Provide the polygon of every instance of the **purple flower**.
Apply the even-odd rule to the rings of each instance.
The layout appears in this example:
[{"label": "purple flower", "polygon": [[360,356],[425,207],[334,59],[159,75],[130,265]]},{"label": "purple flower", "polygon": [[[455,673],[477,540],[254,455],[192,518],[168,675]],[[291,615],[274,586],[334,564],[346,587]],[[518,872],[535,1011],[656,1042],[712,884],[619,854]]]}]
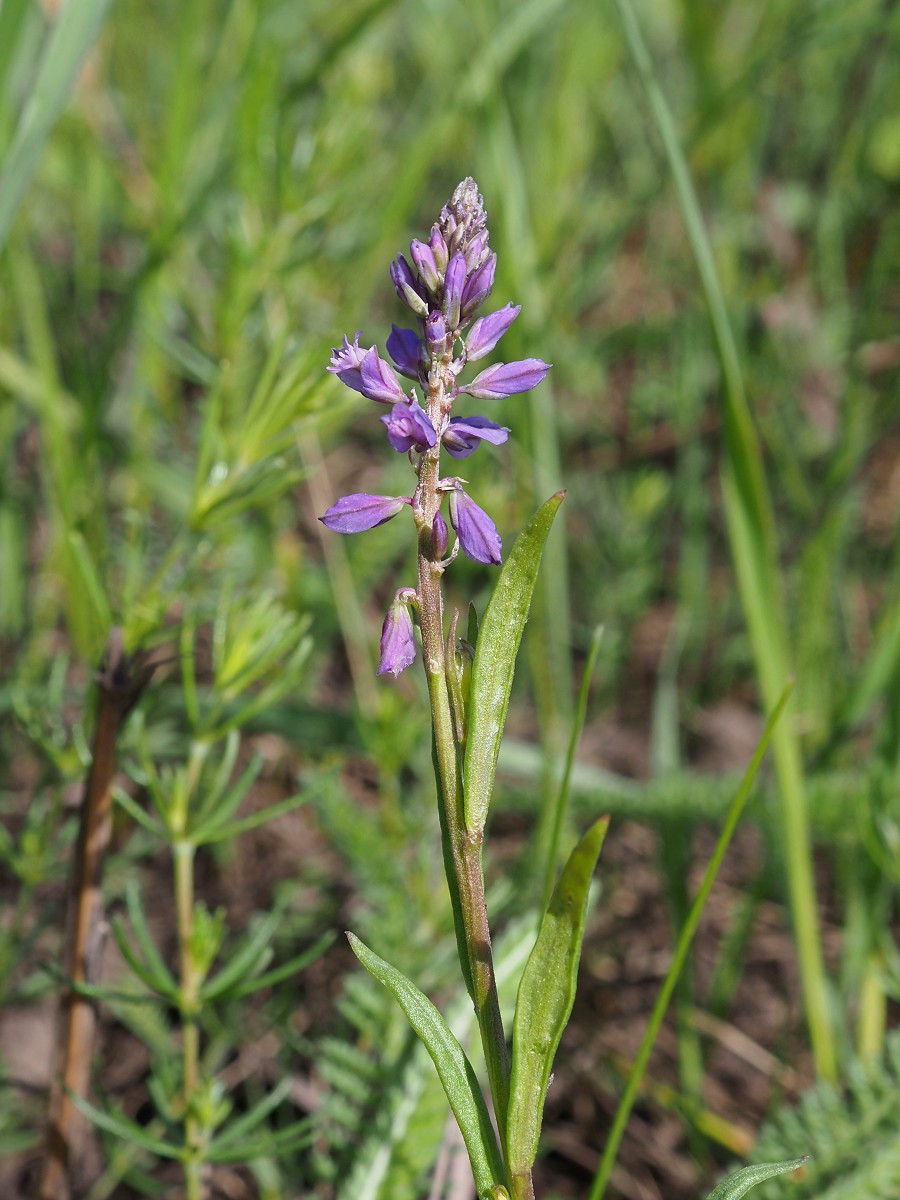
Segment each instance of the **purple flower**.
[{"label": "purple flower", "polygon": [[400,512],[404,505],[412,504],[411,497],[392,497],[360,493],[354,493],[339,499],[319,520],[332,531],[348,534],[366,531],[387,522]]},{"label": "purple flower", "polygon": [[422,296],[413,272],[406,258],[401,253],[391,265],[390,270],[390,275],[400,299],[418,316],[425,317],[428,311],[427,304]]},{"label": "purple flower", "polygon": [[493,285],[497,259],[495,254],[491,254],[485,260],[468,278],[461,299],[461,315],[464,320],[471,316],[491,292]]},{"label": "purple flower", "polygon": [[386,348],[400,374],[417,381],[419,375],[419,353],[421,344],[417,333],[413,330],[402,328],[392,325],[392,332],[387,339]]},{"label": "purple flower", "polygon": [[414,628],[409,606],[415,596],[413,589],[406,588],[398,590],[384,620],[380,646],[380,658],[377,675],[392,673],[395,678],[414,661],[416,654],[416,644]]},{"label": "purple flower", "polygon": [[551,366],[538,359],[531,358],[510,363],[497,363],[483,371],[470,383],[458,389],[479,399],[500,399],[510,395],[526,392],[537,386],[545,377]]},{"label": "purple flower", "polygon": [[489,565],[501,565],[502,542],[492,520],[463,490],[459,480],[443,480],[441,484],[452,485],[449,497],[449,514],[451,523],[467,556],[477,562]]},{"label": "purple flower", "polygon": [[344,335],[342,348],[333,348],[330,362],[326,369],[329,373],[333,373],[347,386],[354,390],[362,392],[363,388],[360,372],[361,363],[370,350],[361,349],[358,343],[362,332],[358,330],[351,345],[346,335]]},{"label": "purple flower", "polygon": [[458,328],[460,321],[461,300],[466,280],[466,266],[464,254],[456,253],[449,261],[445,275],[443,297],[443,314],[448,330],[454,331]]},{"label": "purple flower", "polygon": [[421,450],[431,447],[436,443],[437,437],[434,427],[428,416],[415,399],[394,404],[390,414],[380,418],[386,427],[389,443],[399,452],[404,453],[414,448]]},{"label": "purple flower", "polygon": [[[508,303],[504,308],[476,320],[472,326],[465,340],[466,346],[467,361],[471,362],[483,357],[493,349],[520,313],[521,307]],[[390,341],[387,346],[390,350]]]},{"label": "purple flower", "polygon": [[467,418],[451,418],[449,424],[442,437],[442,445],[451,456],[458,459],[468,457],[476,450],[481,440],[496,445],[503,444],[507,439],[510,430],[480,415]]},{"label": "purple flower", "polygon": [[362,357],[360,373],[361,386],[357,389],[369,399],[384,403],[395,403],[404,399],[404,394],[395,373],[388,363],[381,359],[374,347]]}]

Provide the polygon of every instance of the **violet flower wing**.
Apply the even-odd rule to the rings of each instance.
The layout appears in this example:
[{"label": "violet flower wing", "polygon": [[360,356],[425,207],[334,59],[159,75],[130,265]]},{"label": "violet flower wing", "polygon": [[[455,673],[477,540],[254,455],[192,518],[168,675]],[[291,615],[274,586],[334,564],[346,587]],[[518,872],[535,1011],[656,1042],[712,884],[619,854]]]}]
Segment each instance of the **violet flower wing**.
[{"label": "violet flower wing", "polygon": [[491,518],[463,490],[458,483],[450,494],[449,501],[450,522],[459,538],[460,544],[465,554],[474,561],[488,565],[501,565],[502,546],[501,539]]},{"label": "violet flower wing", "polygon": [[510,363],[497,363],[483,371],[470,383],[462,386],[459,390],[479,399],[492,400],[530,391],[544,379],[551,366],[539,359],[531,358]]},{"label": "violet flower wing", "polygon": [[395,373],[389,364],[379,357],[377,350],[373,348],[363,357],[360,368],[361,388],[362,394],[371,400],[383,403],[396,403],[405,399],[404,394]]},{"label": "violet flower wing", "polygon": [[386,347],[399,373],[413,380],[417,380],[419,376],[419,354],[421,343],[418,334],[413,330],[392,325],[392,333],[387,337]]},{"label": "violet flower wing", "polygon": [[404,505],[411,504],[411,497],[394,497],[360,493],[354,493],[343,497],[330,507],[319,520],[332,531],[347,534],[363,532],[376,527],[390,520],[400,512]]},{"label": "violet flower wing", "polygon": [[484,317],[478,318],[471,327],[465,340],[467,361],[472,362],[483,357],[491,352],[521,312],[521,306],[509,303],[501,309]]},{"label": "violet flower wing", "polygon": [[452,457],[459,459],[467,457],[475,451],[481,441],[486,441],[494,445],[499,445],[507,441],[510,430],[482,416],[477,415],[467,418],[451,418],[442,438],[442,445]]}]

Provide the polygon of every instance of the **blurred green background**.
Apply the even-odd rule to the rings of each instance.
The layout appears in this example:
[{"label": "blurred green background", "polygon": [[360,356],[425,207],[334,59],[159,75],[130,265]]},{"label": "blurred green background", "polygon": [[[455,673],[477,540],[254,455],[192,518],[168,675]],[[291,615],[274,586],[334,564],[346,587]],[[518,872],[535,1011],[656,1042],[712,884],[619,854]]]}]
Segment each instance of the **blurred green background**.
[{"label": "blurred green background", "polygon": [[[544,1194],[586,1196],[622,1071],[685,906],[691,866],[757,739],[774,680],[796,673],[796,695],[776,774],[764,788],[714,927],[613,1186],[617,1195],[689,1197],[750,1139],[769,1108],[813,1077],[795,953],[818,979],[783,818],[785,793],[812,819],[829,984],[819,986],[839,1062],[880,1053],[900,982],[892,934],[900,838],[900,563],[895,546],[900,503],[900,6],[874,0],[634,0],[658,82],[671,112],[707,230],[753,426],[743,442],[666,146],[612,0],[346,1],[70,0],[54,25],[56,4],[6,0],[0,6],[0,774],[4,995],[0,1055],[9,1053],[11,1019],[38,1010],[28,1037],[45,1031],[66,858],[92,730],[92,678],[113,623],[124,627],[127,649],[169,656],[125,738],[165,762],[185,726],[177,668],[179,628],[198,629],[198,673],[228,693],[228,670],[206,664],[204,646],[259,601],[248,646],[280,618],[312,631],[310,658],[279,687],[276,638],[271,689],[246,721],[245,740],[266,762],[253,804],[283,798],[305,771],[331,770],[340,783],[267,841],[210,855],[201,884],[239,930],[282,889],[285,947],[352,925],[426,987],[447,988],[452,937],[436,870],[424,684],[411,672],[396,685],[373,679],[379,624],[393,589],[413,582],[413,544],[400,520],[358,540],[325,536],[314,517],[345,491],[406,492],[409,466],[387,448],[370,404],[323,373],[330,349],[358,329],[379,346],[402,316],[387,264],[428,228],[459,179],[472,174],[483,192],[499,262],[493,301],[524,306],[502,357],[540,356],[555,366],[541,389],[492,408],[513,431],[508,445],[465,464],[474,495],[495,517],[506,545],[551,490],[569,489],[521,656],[489,865],[492,908],[507,933],[541,890],[542,821],[593,627],[606,627],[575,782],[573,826],[611,808],[622,832],[611,843],[610,894],[585,955],[586,985],[549,1106]],[[421,1196],[444,1129],[440,1097],[411,1102],[424,1126],[378,1175],[365,1134],[384,1096],[409,1095],[410,1044],[401,1024],[352,973],[349,954],[340,946],[254,1008],[252,1034],[272,1072],[297,1075],[294,1111],[324,1113],[313,1149],[233,1171],[233,1196]],[[45,1084],[6,1065],[8,1189],[24,1187]],[[732,1078],[698,1012],[742,1028],[796,1077]],[[110,1075],[114,1055],[152,1035],[112,1007],[98,1058],[100,1090],[138,1095],[153,1061]],[[161,862],[123,818],[107,880],[113,906],[135,872],[165,896]],[[493,575],[461,561],[448,577],[452,599],[484,607]],[[127,1162],[92,1196],[137,1194],[167,1177]],[[237,1010],[221,1017],[221,1066],[238,1064],[246,1033]],[[726,491],[734,474],[751,541],[737,535]],[[779,1003],[739,989],[756,963]],[[774,922],[777,952],[750,951],[761,920]],[[654,1158],[645,1128],[672,1135]],[[647,954],[628,966],[631,937]]]}]

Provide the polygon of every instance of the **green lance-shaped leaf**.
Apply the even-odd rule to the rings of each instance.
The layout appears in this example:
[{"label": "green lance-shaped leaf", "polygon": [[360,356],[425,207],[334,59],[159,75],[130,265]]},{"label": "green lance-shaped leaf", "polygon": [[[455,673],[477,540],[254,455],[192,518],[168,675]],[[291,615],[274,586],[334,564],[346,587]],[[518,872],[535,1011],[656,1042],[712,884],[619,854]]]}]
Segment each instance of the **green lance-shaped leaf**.
[{"label": "green lance-shaped leaf", "polygon": [[505,1182],[505,1173],[487,1108],[475,1074],[461,1046],[436,1008],[404,975],[376,955],[356,936],[348,932],[347,937],[354,952],[365,967],[390,990],[402,1007],[414,1030],[424,1044],[434,1063],[467,1148],[479,1197],[485,1198],[495,1194],[492,1190]]},{"label": "green lance-shaped leaf", "polygon": [[754,1186],[769,1179],[795,1170],[807,1161],[808,1155],[800,1158],[784,1162],[752,1165],[739,1170],[720,1182],[708,1196],[706,1200],[739,1200]]},{"label": "green lance-shaped leaf", "polygon": [[534,1161],[552,1063],[574,1001],[590,882],[610,819],[603,817],[590,827],[570,855],[551,898],[519,986],[513,1027],[511,1079],[507,1134],[507,1160],[512,1177],[528,1174]]},{"label": "green lance-shaped leaf", "polygon": [[527,617],[544,546],[557,511],[565,495],[562,490],[554,494],[539,510],[518,537],[503,568],[479,630],[468,701],[466,742],[464,768],[464,812],[466,828],[471,833],[481,833],[487,818],[500,744],[510,698],[516,656]]}]

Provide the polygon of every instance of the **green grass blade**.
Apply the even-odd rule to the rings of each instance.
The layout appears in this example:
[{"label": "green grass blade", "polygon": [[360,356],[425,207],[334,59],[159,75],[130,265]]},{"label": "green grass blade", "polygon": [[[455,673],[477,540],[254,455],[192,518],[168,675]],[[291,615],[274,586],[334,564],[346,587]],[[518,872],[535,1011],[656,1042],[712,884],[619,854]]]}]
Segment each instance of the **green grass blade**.
[{"label": "green grass blade", "polygon": [[793,680],[784,689],[768,720],[760,741],[730,807],[720,835],[680,935],[670,967],[658,995],[607,1140],[588,1200],[601,1200],[613,1169],[617,1152],[654,1044],[687,956],[704,908],[770,742],[793,689]]},{"label": "green grass blade", "polygon": [[[657,79],[631,0],[616,0],[630,53],[641,78],[664,149],[707,306],[722,373],[725,458],[722,470],[723,501],[740,594],[748,625],[763,702],[768,709],[774,707],[784,679],[791,673],[773,514],[762,466],[761,454],[745,394],[739,356],[701,210],[669,107]],[[773,742],[773,755],[779,781],[789,893],[808,1024],[817,1069],[824,1078],[835,1079],[837,1069],[828,1002],[811,859],[811,848],[801,755],[798,740],[787,721],[777,728]]]},{"label": "green grass blade", "polygon": [[545,1098],[554,1057],[574,1003],[589,888],[609,822],[608,816],[595,822],[572,851],[554,891],[519,986],[513,1027],[510,1099],[507,1128],[507,1160],[512,1176],[528,1177],[536,1155]]},{"label": "green grass blade", "polygon": [[494,1132],[483,1096],[475,1074],[461,1046],[434,1005],[405,976],[376,955],[351,933],[347,933],[351,947],[364,966],[394,995],[433,1060],[467,1148],[479,1197],[489,1195],[493,1186],[505,1183],[505,1175]]},{"label": "green grass blade", "polygon": [[562,780],[555,798],[550,844],[547,856],[547,865],[542,906],[542,912],[546,909],[551,897],[557,868],[557,860],[561,835],[570,796],[572,773],[578,746],[586,715],[589,692],[603,635],[603,626],[597,626],[593,633],[582,675],[575,715],[573,719]]},{"label": "green grass blade", "polygon": [[111,0],[69,0],[63,7],[55,27],[49,35],[32,90],[24,107],[10,147],[0,172],[0,252],[3,247],[18,208],[37,170],[46,141],[67,99],[79,67],[98,36]]},{"label": "green grass blade", "polygon": [[719,1183],[705,1200],[739,1200],[752,1188],[768,1179],[796,1170],[806,1161],[806,1156],[789,1161],[776,1163],[751,1165],[734,1173]]},{"label": "green grass blade", "polygon": [[464,768],[465,827],[472,833],[483,831],[489,808],[498,754],[512,686],[516,655],[525,625],[545,542],[565,493],[560,490],[545,502],[519,536],[504,566],[481,625],[472,672],[467,718],[468,731]]}]

